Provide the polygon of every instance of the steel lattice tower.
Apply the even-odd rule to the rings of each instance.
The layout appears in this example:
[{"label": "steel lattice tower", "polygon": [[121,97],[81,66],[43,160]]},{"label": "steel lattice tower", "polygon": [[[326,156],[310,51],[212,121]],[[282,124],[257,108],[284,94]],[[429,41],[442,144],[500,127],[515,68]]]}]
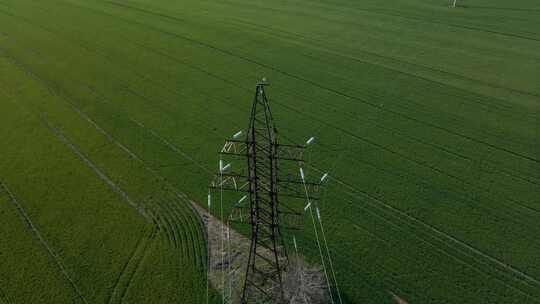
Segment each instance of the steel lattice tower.
[{"label": "steel lattice tower", "polygon": [[242,298],[242,303],[247,303],[250,297],[261,293],[270,298],[278,296],[278,301],[283,300],[282,270],[288,262],[287,254],[280,229],[279,218],[278,185],[278,155],[277,132],[274,125],[271,113],[264,89],[264,84],[257,84],[246,142],[247,147],[248,173],[250,205],[251,245]]},{"label": "steel lattice tower", "polygon": [[[302,218],[302,204],[305,200],[304,187],[311,192],[321,183],[311,183],[293,177],[294,173],[288,171],[286,167],[280,169],[280,165],[284,166],[286,162],[297,164],[303,162],[303,152],[306,146],[283,144],[278,142],[278,133],[275,127],[265,90],[267,83],[259,83],[256,87],[247,134],[244,140],[238,138],[242,132],[238,132],[232,139],[228,139],[220,152],[221,156],[228,156],[244,158],[243,165],[236,166],[226,165],[220,159],[220,172],[210,188],[245,194],[235,205],[228,221],[245,223],[243,210],[248,214],[251,236],[250,250],[241,295],[241,304],[262,303],[284,303],[285,298],[282,274],[289,264],[282,228],[296,229]],[[293,204],[283,204],[279,198],[298,201]],[[311,200],[318,200],[314,195]]]}]

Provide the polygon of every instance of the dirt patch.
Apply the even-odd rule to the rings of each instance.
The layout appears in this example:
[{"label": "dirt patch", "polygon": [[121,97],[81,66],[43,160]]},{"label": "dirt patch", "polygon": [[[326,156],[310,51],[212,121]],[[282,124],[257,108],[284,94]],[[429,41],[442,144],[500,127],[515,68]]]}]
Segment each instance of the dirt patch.
[{"label": "dirt patch", "polygon": [[[233,230],[197,204],[192,202],[193,207],[200,215],[207,230],[207,236],[209,252],[208,274],[210,285],[221,293],[227,303],[239,303],[243,287],[250,246],[250,239]],[[322,271],[318,268],[307,265],[301,256],[293,255],[289,257],[289,265],[286,272],[282,274],[287,304],[318,304],[329,303],[329,296]],[[270,252],[265,252],[270,257]]]}]

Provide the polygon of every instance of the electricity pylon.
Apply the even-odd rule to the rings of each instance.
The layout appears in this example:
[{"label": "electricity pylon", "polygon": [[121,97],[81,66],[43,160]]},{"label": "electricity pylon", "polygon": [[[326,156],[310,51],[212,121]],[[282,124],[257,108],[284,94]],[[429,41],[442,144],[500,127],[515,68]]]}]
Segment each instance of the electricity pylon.
[{"label": "electricity pylon", "polygon": [[[274,124],[265,90],[267,83],[263,82],[257,84],[253,101],[249,125],[245,139],[240,139],[242,132],[236,133],[232,139],[228,139],[220,153],[223,156],[245,157],[245,165],[234,168],[220,160],[220,172],[211,188],[238,192],[246,194],[235,204],[229,220],[242,222],[246,220],[250,226],[251,240],[249,256],[246,267],[241,297],[241,304],[256,303],[285,303],[285,298],[282,273],[286,270],[289,262],[282,229],[285,226],[292,229],[297,228],[302,218],[302,205],[293,206],[281,204],[281,198],[305,199],[304,186],[314,190],[320,184],[302,181],[291,174],[284,176],[280,166],[285,162],[302,163],[305,146],[282,144],[278,142],[278,133]],[[313,201],[318,198],[313,196]]]}]

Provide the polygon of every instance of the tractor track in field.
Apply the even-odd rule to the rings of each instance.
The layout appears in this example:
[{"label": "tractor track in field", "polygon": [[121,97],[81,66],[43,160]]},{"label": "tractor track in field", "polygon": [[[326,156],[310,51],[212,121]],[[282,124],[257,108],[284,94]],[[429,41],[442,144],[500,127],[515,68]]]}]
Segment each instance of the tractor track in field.
[{"label": "tractor track in field", "polygon": [[[146,210],[152,208],[153,213],[151,213],[152,220],[158,232],[163,230],[169,243],[175,248],[184,250],[181,260],[186,256],[195,262],[192,266],[205,265],[200,259],[200,255],[203,254],[199,244],[191,244],[194,246],[188,246],[190,242],[203,241],[198,238],[193,237],[201,228],[202,223],[193,223],[200,219],[187,214],[180,206],[188,206],[188,200],[186,195],[177,191],[167,180],[162,177],[154,170],[146,165],[143,160],[117,140],[105,130],[102,128],[74,103],[58,92],[32,72],[21,65],[13,62],[18,67],[33,78],[43,84],[54,95],[59,97],[66,102],[73,108],[74,112],[91,125],[99,132],[103,134],[110,144],[115,144],[125,152],[133,159],[141,163],[145,169],[161,180],[167,188],[168,192],[173,194],[173,199],[169,200],[162,200],[158,203],[141,210]],[[99,174],[100,170],[73,144],[41,114],[40,119],[54,135],[86,163],[100,177],[104,177],[107,184],[112,187],[115,184],[110,181],[104,173]],[[125,198],[130,197],[117,186],[116,190]],[[121,299],[126,294],[127,287],[121,294]],[[183,233],[189,234],[189,240]],[[189,207],[185,209],[194,212]],[[131,282],[133,273],[128,281]],[[179,225],[181,222],[183,226]]]},{"label": "tractor track in field", "polygon": [[[512,173],[505,170],[500,170],[501,169],[497,170],[499,171],[510,176],[530,183],[537,184],[539,184],[531,180]],[[440,146],[427,143],[416,138],[408,136],[404,136],[407,137],[411,140],[418,142],[421,144],[427,145],[440,150]],[[461,157],[459,154],[452,151],[446,150],[448,149],[444,149],[440,151],[442,151],[446,153],[448,153]],[[87,46],[82,45],[79,43],[76,44],[78,45],[89,51],[93,53],[97,53],[95,51],[89,50]],[[209,73],[205,71],[200,69],[200,68],[188,65],[189,67],[194,68],[202,72],[204,72],[208,74]],[[218,76],[210,73],[209,75],[212,76],[217,77],[222,80],[225,81],[225,79]],[[245,89],[229,81],[227,81],[227,82],[239,88],[243,89]],[[518,204],[520,203],[510,198],[507,199],[511,201],[512,201]],[[297,109],[292,108],[288,108],[289,110],[298,112],[295,110]],[[47,31],[51,31],[49,29],[43,28]],[[345,131],[343,129],[337,128],[341,131]],[[287,108],[287,106],[282,104],[281,105]],[[350,133],[346,134],[350,136],[352,134]],[[132,43],[137,44],[136,42],[133,42],[129,41]],[[311,117],[309,118],[313,119],[315,118]],[[160,55],[164,56],[164,54]],[[302,114],[304,113],[299,113]]]},{"label": "tractor track in field", "polygon": [[[69,148],[89,167],[115,192],[119,194],[149,222],[153,222],[159,229],[163,229],[167,237],[167,239],[177,247],[178,229],[173,228],[174,219],[170,217],[169,212],[158,212],[162,207],[152,210],[153,211],[148,214],[146,206],[141,206],[133,201],[126,192],[125,192],[111,180],[74,145],[57,129],[47,120],[42,116],[40,118],[52,133]],[[107,145],[115,144],[132,158],[138,161],[142,161],[141,159],[126,147],[116,140],[89,117],[79,108],[73,103],[66,100],[59,95],[49,86],[50,91],[56,96],[60,97],[70,104],[74,111],[95,128],[98,132],[102,133],[108,140]]]},{"label": "tractor track in field", "polygon": [[[156,203],[151,202],[147,205],[156,207],[157,222],[161,223],[167,236],[167,238],[176,248],[180,247],[180,241],[182,229],[178,225],[180,218],[181,211],[178,208],[178,206],[162,201]],[[78,115],[88,122],[99,132],[105,136],[110,143],[116,145],[125,152],[133,159],[142,164],[144,168],[155,176],[165,181],[157,172],[145,164],[143,160],[136,154],[116,139],[104,129],[102,128],[83,111],[79,107],[76,103],[70,100],[66,100],[67,97],[62,98],[71,105]],[[170,183],[168,187],[172,187]]]},{"label": "tractor track in field", "polygon": [[[394,57],[384,56],[378,54],[370,53],[366,51],[361,51],[375,56],[400,62],[412,65],[442,73],[452,75],[458,78],[462,78],[471,81],[479,82],[480,84],[490,86],[496,88],[512,91],[516,93],[540,97],[540,95],[528,92],[516,90],[514,89],[482,82],[480,81],[456,74],[451,73],[446,71],[425,66],[398,59]],[[151,15],[162,17],[174,21],[186,23],[189,23],[189,21],[175,17],[136,7],[111,1],[103,1],[105,2]],[[113,16],[113,15],[105,12],[90,8],[90,7],[81,6],[68,2],[62,1],[65,5],[93,11],[104,15]],[[382,66],[387,69],[391,70],[395,72],[404,74],[423,79],[430,82],[434,82],[443,85],[448,86],[450,85],[445,84],[426,78],[413,74],[398,70],[397,70]],[[136,22],[129,19],[119,18],[128,23],[133,23],[143,27],[149,27],[144,24]],[[344,56],[347,58],[373,65],[381,66],[381,65],[366,61],[362,61],[354,57]],[[293,34],[298,35],[307,39],[314,40],[295,33]],[[467,92],[471,91],[459,88],[459,89]],[[335,55],[343,57],[344,55],[334,54]],[[197,44],[203,44],[199,40]],[[474,93],[478,95],[485,96],[485,95]],[[234,24],[230,22],[227,24]],[[207,47],[210,45],[204,45]],[[330,50],[324,50],[328,52]]]},{"label": "tractor track in field", "polygon": [[[446,148],[436,144],[430,143],[420,139],[399,132],[398,130],[381,126],[377,128],[386,129],[391,132],[398,133],[405,138],[418,143],[422,145],[427,146],[462,159],[469,162],[474,161],[469,157],[464,155],[450,150]],[[526,177],[523,177],[507,170],[503,169],[493,169],[501,173],[509,176],[513,178],[521,180],[536,185],[540,185],[540,182],[537,182]],[[146,97],[139,94],[131,90],[127,91],[135,96],[148,100]],[[219,77],[220,81],[221,80],[225,81],[234,85],[238,88],[245,89],[223,78]],[[297,113],[302,115],[306,115],[305,114],[291,107],[290,106],[289,110]],[[517,204],[523,205],[516,201],[511,198],[507,198],[511,201]],[[288,107],[280,102],[275,102],[286,108]],[[170,148],[178,152],[178,148],[173,146]],[[169,142],[159,139],[165,142],[168,146],[172,146]],[[331,124],[325,124],[335,128],[337,127]],[[399,154],[400,157],[405,158],[406,156],[402,154]],[[142,125],[139,122],[136,123],[140,126]],[[351,136],[351,133],[344,133]],[[227,102],[218,100],[218,102]],[[176,95],[174,90],[172,93]],[[160,138],[159,135],[155,137]],[[218,77],[216,75],[211,76]],[[181,154],[186,154],[182,152]],[[133,42],[131,43],[138,44]],[[309,117],[313,119],[313,117]]]},{"label": "tractor track in field", "polygon": [[[169,183],[154,170],[145,164],[143,160],[121,143],[89,117],[77,104],[62,94],[58,92],[45,81],[23,66],[12,60],[18,67],[47,87],[52,94],[59,97],[71,106],[74,111],[83,119],[89,123],[111,143],[116,145],[125,152],[133,159],[142,164],[146,170],[150,171],[153,175],[161,179],[174,194],[175,197],[183,201],[173,200],[170,201],[178,204],[167,203],[163,201],[153,207],[158,208],[162,212],[156,212],[156,215],[152,214],[154,223],[167,232],[167,238],[177,248],[181,247],[180,243],[182,229],[178,225],[179,222],[183,222],[189,227],[193,228],[186,216],[179,208],[179,204],[189,207],[189,200],[185,194],[178,192],[175,187]],[[77,155],[86,159],[82,153],[73,145],[69,141],[60,131],[52,126],[44,117],[39,117],[48,124],[50,131],[54,131],[55,135],[64,142],[71,145],[69,147],[77,151]],[[124,197],[130,198],[119,187],[117,190],[122,191]],[[92,165],[92,169],[98,168],[89,161],[88,165]],[[152,135],[157,136],[157,134],[151,129]],[[170,149],[173,145],[167,142]],[[187,153],[182,155],[187,158]],[[200,167],[209,172],[205,167]],[[195,162],[193,159],[189,158],[191,161]],[[197,225],[200,229],[201,224]],[[191,234],[195,231],[190,230]],[[159,223],[163,224],[162,228]],[[182,213],[184,220],[182,221]],[[181,150],[176,150],[177,153]]]},{"label": "tractor track in field", "polygon": [[77,156],[107,185],[116,193],[120,195],[125,201],[150,223],[154,222],[154,216],[146,210],[141,206],[131,199],[130,196],[115,183],[81,152],[72,142],[68,140],[62,132],[56,128],[43,116],[40,116],[42,120],[51,133]]},{"label": "tractor track in field", "polygon": [[158,226],[153,226],[150,233],[143,235],[138,241],[128,260],[124,265],[116,280],[112,291],[106,301],[109,304],[115,304],[122,303],[125,296],[129,288],[135,274],[141,266],[142,262],[147,255],[152,243],[159,231]]},{"label": "tractor track in field", "polygon": [[[393,227],[397,230],[416,239],[421,243],[427,244],[433,251],[438,252],[459,263],[468,267],[476,272],[480,273],[497,281],[503,285],[539,303],[538,297],[527,292],[507,282],[502,278],[509,279],[518,284],[524,281],[516,281],[514,277],[509,273],[493,267],[492,265],[488,265],[494,272],[483,269],[486,264],[479,262],[473,253],[468,253],[467,250],[460,249],[449,244],[445,239],[434,235],[430,235],[429,232],[412,232],[417,227],[409,221],[395,214],[389,214],[394,219],[384,218],[389,216],[379,214],[368,207],[360,206],[360,208],[386,224]],[[373,233],[377,238],[389,243],[390,241],[381,237],[375,233]],[[375,207],[374,209],[380,212],[385,212],[385,210]],[[536,288],[528,282],[525,282],[529,288]],[[350,263],[358,267],[361,265],[351,261]],[[413,259],[406,257],[407,261],[416,262]],[[345,199],[344,200],[353,205],[353,201]],[[475,262],[464,260],[467,258],[471,259]],[[354,197],[354,194],[348,193],[350,196]],[[336,255],[341,256],[338,252]]]},{"label": "tractor track in field", "polygon": [[34,235],[42,246],[43,246],[48,253],[50,257],[54,262],[57,266],[62,274],[72,287],[75,292],[77,296],[82,302],[87,304],[89,303],[83,295],[73,279],[71,277],[68,271],[63,263],[60,258],[43,237],[41,233],[31,220],[23,207],[18,201],[14,195],[10,190],[4,183],[0,182],[0,188],[3,188],[8,195],[10,199],[10,201],[14,206],[18,212],[21,219],[27,227]]},{"label": "tractor track in field", "polygon": [[[348,59],[365,64],[374,65],[393,72],[410,76],[443,86],[451,87],[456,89],[462,91],[485,97],[487,95],[473,92],[469,90],[458,87],[419,75],[389,67],[383,64],[373,62],[360,59],[354,56],[346,55],[334,51],[324,46],[315,44],[325,42],[322,40],[297,33],[281,29],[275,29],[268,25],[262,27],[261,25],[237,19],[233,19],[233,21],[221,21],[222,23],[234,26],[235,22],[256,27],[258,31],[272,29],[266,32],[278,37],[281,37],[272,32],[274,31],[280,32],[297,37],[299,37],[305,41],[311,42],[313,47],[335,56]],[[448,75],[458,79],[464,80],[477,83],[481,85],[504,90],[521,95],[527,95],[536,97],[540,97],[540,95],[535,93],[515,89],[483,81],[437,68],[411,62],[391,56],[387,56],[371,52],[364,50],[354,49],[354,52],[359,52],[387,60],[410,65],[434,72]],[[152,11],[110,1],[105,1],[123,7],[129,8],[153,15],[158,16],[182,23],[190,23],[189,21],[172,16]],[[504,100],[490,96],[490,99],[494,99],[500,102],[498,106],[503,107],[507,111],[511,109],[509,106],[505,106]],[[493,107],[493,104],[480,103],[481,105]],[[527,115],[532,115],[532,113],[524,113]]]},{"label": "tractor track in field", "polygon": [[[355,8],[355,10],[369,13],[370,14],[375,14],[395,17],[427,23],[431,23],[451,27],[455,27],[463,29],[482,32],[516,38],[534,41],[540,41],[540,39],[530,37],[517,34],[503,32],[485,29],[473,26],[461,25],[425,19],[414,16],[409,16],[392,13],[388,13],[388,10],[364,9]],[[114,1],[108,0],[104,0],[102,1],[119,7],[126,8],[153,15],[176,21],[187,22],[186,20],[173,16],[138,7],[128,5]],[[350,25],[361,26],[361,24],[349,21],[342,21],[334,19],[330,19],[331,22],[338,22],[345,25],[350,26]],[[283,10],[268,6],[263,9],[281,12]],[[304,15],[314,18],[320,18],[322,17],[308,14]],[[260,6],[252,5],[253,8],[260,9]],[[526,9],[525,9],[527,11],[531,11]]]},{"label": "tractor track in field", "polygon": [[[497,170],[514,178],[517,178],[530,183],[537,184],[539,184],[527,178],[521,177],[505,170]],[[523,207],[525,207],[531,209],[531,208],[520,203],[510,198],[507,199],[515,203],[519,204]],[[419,141],[418,139],[411,137],[410,138],[410,139],[415,141]],[[343,131],[347,131],[338,127],[338,130]],[[294,111],[296,110],[294,109],[289,107],[289,110]],[[445,151],[446,153],[450,153],[449,152],[453,154],[453,152],[449,151]],[[87,47],[83,46],[85,49],[90,51]],[[346,132],[350,137],[351,135],[350,131],[349,133]],[[427,144],[424,142],[419,142],[422,144]],[[440,149],[440,147],[434,146],[436,148]],[[286,105],[282,105],[282,106],[287,107]],[[223,80],[225,79],[221,78],[219,79]],[[309,118],[313,119],[315,118],[311,117]],[[74,5],[78,8],[79,6]],[[48,31],[50,30],[46,29],[44,29]],[[238,87],[235,83],[234,85]],[[397,155],[401,155],[403,154],[399,154]]]},{"label": "tractor track in field", "polygon": [[[385,129],[391,132],[396,132],[405,138],[418,143],[424,145],[465,160],[471,161],[471,158],[462,154],[453,151],[436,144],[430,143],[412,136],[403,133],[395,129],[382,126],[378,126],[378,128]],[[237,88],[244,90],[248,90],[248,89],[224,78],[211,73],[205,70],[186,63],[186,62],[173,57],[161,52],[154,50],[136,42],[126,39],[126,41],[139,46],[160,55],[168,58],[178,63],[184,64],[189,67],[232,85]],[[274,102],[290,111],[310,118],[340,131],[354,138],[356,136],[347,130],[326,122],[303,112],[299,111],[295,108],[276,101]],[[510,176],[536,185],[540,184],[540,182],[537,182],[525,177],[520,176],[510,171],[503,169],[497,169],[497,171]],[[306,99],[301,96],[296,95],[296,97],[300,97],[305,100]],[[493,135],[495,138],[501,139],[500,137]],[[221,102],[228,103],[225,101],[219,101]],[[140,97],[140,95],[134,94]]]},{"label": "tractor track in field", "polygon": [[[325,41],[298,33],[272,27],[268,25],[262,26],[258,24],[237,19],[234,21],[242,25],[248,25],[256,28],[257,31],[266,30],[271,29],[266,34],[282,39],[287,39],[291,42],[296,42],[286,36],[275,33],[276,31],[286,35],[293,36],[311,44],[311,46],[328,54],[364,64],[373,65],[398,74],[401,74],[446,87],[450,87],[455,89],[461,91],[484,97],[488,97],[499,102],[496,106],[500,111],[513,111],[514,109],[504,103],[504,100],[494,96],[490,96],[457,86],[446,83],[414,73],[394,68],[385,64],[361,59],[353,55],[340,53],[324,46]],[[362,49],[355,49],[351,48],[347,50],[353,53],[361,53],[388,61],[411,66],[433,72],[450,76],[457,79],[475,83],[484,86],[507,91],[515,94],[536,97],[540,97],[536,94],[531,92],[519,90],[469,77],[431,66],[409,61],[393,56],[383,55]],[[470,101],[479,105],[492,107],[495,105],[473,100]],[[532,117],[534,113],[523,113]],[[231,22],[228,24],[235,24]]]},{"label": "tractor track in field", "polygon": [[129,19],[124,18],[98,10],[79,6],[69,3],[69,5],[100,13],[101,14],[110,16],[128,23],[136,24],[144,28],[150,29],[168,36],[172,36],[216,51],[224,54],[264,68],[269,69],[289,77],[309,84],[325,91],[330,92],[347,99],[354,100],[378,109],[417,123],[423,125],[466,139],[473,142],[487,146],[536,163],[540,163],[539,159],[502,147],[497,146],[483,140],[437,125],[433,123],[421,120],[395,110],[388,109],[364,99],[347,93],[318,83],[301,76],[296,75],[272,66],[233,52],[184,35],[164,30],[157,27],[146,24]]},{"label": "tractor track in field", "polygon": [[[157,222],[161,223],[167,236],[167,238],[176,248],[181,247],[180,242],[182,229],[178,225],[181,212],[177,205],[161,200],[157,202],[149,202],[148,206],[153,206],[156,208]],[[124,151],[133,159],[142,164],[147,171],[151,172],[154,176],[159,177],[162,181],[166,182],[166,180],[160,176],[157,172],[145,164],[143,160],[139,156],[117,140],[103,128],[102,128],[83,111],[79,108],[77,104],[71,101],[66,100],[75,111],[79,115],[93,126],[108,139],[109,142],[116,145]],[[173,187],[169,184],[168,183],[169,188]],[[182,156],[186,156],[186,154],[182,154]],[[193,161],[195,160],[191,159],[189,160]]]},{"label": "tractor track in field", "polygon": [[[279,29],[266,25],[264,27],[255,23],[235,19],[235,20],[228,23],[233,26],[238,24],[251,27],[258,32],[265,31],[264,33],[270,36],[280,39],[284,39],[291,43],[303,46],[305,45],[289,38],[293,36],[309,43],[312,48],[324,52],[333,56],[355,61],[362,64],[370,65],[379,67],[397,74],[401,74],[415,78],[444,87],[448,87],[454,89],[455,91],[468,93],[477,97],[487,98],[497,101],[497,104],[482,101],[479,99],[467,99],[469,102],[491,110],[495,107],[499,116],[505,115],[519,118],[524,115],[534,119],[538,116],[527,111],[520,113],[507,113],[514,110],[506,101],[494,96],[490,96],[457,86],[446,83],[410,72],[405,71],[394,68],[386,64],[373,61],[364,60],[354,56],[337,52],[323,45],[324,41],[319,39],[306,36],[301,34]],[[450,76],[457,79],[469,82],[474,82],[480,85],[508,91],[518,94],[524,95],[526,93],[519,91],[513,91],[513,89],[493,84],[437,68],[408,61],[396,57],[383,55],[363,50],[350,48],[351,52],[362,53],[391,62],[413,66],[417,68],[432,72]],[[465,106],[471,106],[468,102],[460,100],[455,100]],[[321,60],[310,55],[303,54],[301,55],[315,60]],[[339,75],[333,75],[333,77],[339,78]],[[281,36],[275,32],[283,33]],[[498,135],[489,134],[495,137]]]},{"label": "tractor track in field", "polygon": [[462,247],[463,248],[468,250],[478,256],[485,259],[493,264],[506,270],[509,272],[514,274],[521,279],[536,286],[540,291],[540,281],[537,279],[510,265],[505,263],[490,255],[436,228],[435,227],[420,220],[411,215],[399,210],[378,198],[371,195],[366,192],[356,188],[346,182],[332,176],[329,176],[330,178],[351,191],[350,195],[355,198],[362,199],[361,195],[370,199],[379,205],[381,208],[395,214],[397,218],[401,218],[412,223],[417,224],[424,229],[431,232],[436,238],[439,237]]},{"label": "tractor track in field", "polygon": [[[157,51],[142,44],[126,39],[129,42],[147,50],[148,50],[182,64],[232,85],[237,88],[244,90],[248,89],[229,80],[219,76],[193,65],[162,52]],[[470,161],[470,158],[459,153],[455,152],[436,144],[429,143],[420,139],[404,134],[400,132],[400,135],[411,140],[423,145],[429,146],[433,148],[457,157]],[[540,183],[513,173],[507,170],[501,169],[496,170],[511,177],[522,180],[526,182],[538,185]],[[291,111],[298,113],[320,122],[323,123],[323,121],[308,115],[282,103],[276,102],[277,103]],[[354,135],[346,130],[338,127],[331,124],[325,123],[327,125],[335,128],[354,138]],[[387,129],[393,132],[397,130],[380,126],[378,126],[384,129]],[[502,139],[496,135],[491,135],[497,138]],[[175,90],[172,94],[177,94]]]},{"label": "tractor track in field", "polygon": [[[482,268],[486,264],[479,264],[475,257],[462,250],[456,248],[446,243],[443,239],[436,237],[431,240],[427,237],[409,230],[415,227],[398,217],[392,219],[388,219],[367,207],[360,206],[360,208],[386,224],[393,227],[397,230],[411,236],[412,237],[432,248],[434,252],[439,252],[444,255],[460,264],[464,265],[476,272],[493,279],[503,285],[533,300],[537,303],[540,303],[537,296],[532,295],[527,292],[522,290],[503,280],[502,278],[508,279],[512,279],[512,276],[508,277],[505,273],[495,269],[495,274]],[[338,252],[334,254],[359,269],[363,269],[360,263],[353,262],[353,258]],[[379,240],[390,246],[391,241],[378,235],[378,234],[365,229],[356,225],[360,229],[366,231],[378,240]],[[409,276],[406,274],[385,279],[391,281],[397,278]],[[413,263],[418,261],[406,256],[405,259]],[[345,199],[345,201],[354,205],[352,200]],[[474,262],[464,260],[464,258],[473,259]],[[396,286],[389,286],[388,288],[395,287],[400,284],[395,283]],[[511,281],[518,283],[523,283],[520,281]],[[401,224],[407,225],[406,229]],[[441,248],[441,242],[445,248]],[[460,253],[457,256],[455,252]],[[530,285],[528,287],[535,288]],[[353,197],[354,195],[349,193]],[[418,274],[412,274],[413,276]]]},{"label": "tractor track in field", "polygon": [[148,132],[154,137],[156,138],[169,148],[171,150],[185,158],[187,160],[193,163],[199,167],[201,169],[207,173],[211,175],[214,174],[213,172],[199,162],[198,162],[186,153],[181,150],[166,139],[162,137],[153,130],[145,127],[142,123],[138,121],[131,118],[127,118],[136,124],[140,127]]},{"label": "tractor track in field", "polygon": [[[540,97],[540,95],[528,92],[517,90],[499,85],[497,85],[450,72],[440,69],[411,62],[391,56],[386,56],[363,50],[355,50],[355,52],[361,52],[373,56],[387,60],[403,63],[428,70],[435,72],[449,75],[455,78],[478,83],[482,85],[513,92],[518,94],[529,95]],[[374,65],[396,73],[403,74],[437,84],[443,86],[452,87],[462,91],[485,97],[485,95],[473,92],[472,91],[457,87],[415,74],[389,67],[385,65],[368,61],[362,60],[356,57],[342,54],[327,48],[320,45],[312,44],[315,47],[335,56],[353,60],[365,64]],[[257,27],[258,31],[269,28],[276,31],[299,37],[305,41],[321,43],[321,40],[285,30],[277,30],[270,27],[268,25],[263,28],[257,24],[236,19],[235,21],[220,21],[226,24],[232,25],[236,22],[243,24]],[[178,23],[190,23],[189,21],[172,16],[137,7],[110,1],[103,1],[115,5],[172,20]],[[505,107],[504,101],[493,97],[489,97],[501,102],[498,106]],[[493,107],[493,104],[479,103],[485,106]],[[503,109],[508,111],[511,107],[507,106]],[[275,36],[278,37],[275,33],[269,32]],[[532,113],[526,113],[528,116]]]},{"label": "tractor track in field", "polygon": [[[492,30],[485,29],[473,26],[462,25],[450,23],[443,22],[434,20],[425,19],[414,16],[408,16],[394,13],[382,10],[365,9],[365,11],[376,14],[401,18],[411,20],[413,20],[425,23],[429,23],[464,29],[472,31],[476,31],[485,33],[494,34],[507,37],[514,38],[522,39],[531,41],[540,42],[540,39],[526,36],[522,35],[503,32]],[[539,95],[532,93],[530,94],[540,97]]]},{"label": "tractor track in field", "polygon": [[540,13],[540,9],[533,9],[521,8],[501,7],[496,7],[480,6],[475,6],[467,5],[461,7],[476,9],[495,10],[502,10],[515,11],[522,12],[520,11],[531,13],[536,13],[534,14]]},{"label": "tractor track in field", "polygon": [[[494,276],[487,273],[484,271],[478,269],[478,267],[470,264],[461,260],[457,257],[449,253],[445,253],[445,254],[450,256],[454,259],[458,259],[459,260],[470,267],[474,269],[492,277]],[[523,293],[528,296],[527,294],[526,294],[522,291],[510,285],[507,285],[511,288],[512,288],[521,293]],[[135,124],[141,126],[139,127],[143,127],[145,126],[141,123],[137,121],[134,121]],[[428,243],[435,248],[437,248],[437,246],[422,239],[423,241]],[[494,277],[497,280],[505,284],[503,280],[502,282],[501,280]],[[178,150],[178,148],[176,146],[174,150]],[[387,220],[385,219],[385,221],[389,221]],[[415,237],[419,237],[417,236],[415,235]]]},{"label": "tractor track in field", "polygon": [[[436,144],[430,143],[412,136],[402,133],[398,130],[382,126],[378,126],[378,128],[385,129],[392,132],[398,132],[401,136],[417,143],[427,146],[470,162],[472,159],[462,154],[455,152]],[[201,69],[185,63],[184,61],[179,60],[164,53],[147,48],[145,46],[132,41],[126,40],[132,43],[150,50],[162,56],[164,56],[176,62],[184,64],[199,71],[203,72],[208,75],[230,84],[240,89],[247,90],[247,88],[240,86],[233,82]],[[351,137],[358,139],[364,139],[344,129],[328,123],[308,114],[301,112],[294,108],[279,102],[274,102],[291,111],[308,117],[321,123],[339,130]],[[495,169],[495,170],[511,177],[517,179],[536,185],[540,185],[540,183],[532,180],[526,177],[523,177],[505,169]],[[130,90],[132,94],[146,100],[147,98]],[[412,159],[408,159],[405,155],[400,153],[399,156],[408,160],[414,160]],[[517,203],[514,199],[508,198],[508,199]],[[171,93],[175,94],[175,90]],[[219,102],[227,102],[219,100]],[[166,144],[170,146],[170,142]],[[449,175],[445,171],[445,175]]]},{"label": "tractor track in field", "polygon": [[[108,185],[114,191],[119,194],[149,222],[153,222],[159,228],[164,230],[168,239],[176,248],[180,247],[179,241],[181,229],[177,224],[177,219],[172,216],[170,210],[161,211],[168,206],[161,205],[155,206],[153,211],[148,214],[146,206],[141,206],[131,199],[128,194],[111,180],[74,145],[42,115],[40,118],[51,132],[70,149]],[[52,94],[59,97],[70,105],[75,112],[83,119],[89,123],[100,133],[107,138],[109,144],[115,144],[133,159],[141,163],[144,163],[139,157],[102,128],[87,115],[73,102],[64,96],[59,94],[43,80],[20,65],[16,65],[20,68],[47,87]],[[144,164],[145,169],[151,170],[155,176],[157,173]]]},{"label": "tractor track in field", "polygon": [[[38,114],[38,117],[51,133],[81,159],[99,178],[115,192],[121,196],[124,200],[149,222],[153,222],[152,215],[147,213],[144,209],[132,200],[127,193],[123,190],[106,175],[93,163],[73,144],[68,140],[60,130],[53,126],[50,122],[44,115]],[[52,95],[60,98],[65,101],[85,120],[93,125],[94,127],[98,127],[88,116],[84,115],[82,111],[71,102],[67,100],[57,92],[60,90],[55,88],[28,68],[11,57],[6,56],[10,62],[16,66],[33,79],[47,88]],[[97,128],[97,130],[103,133],[107,133],[103,129]],[[2,48],[0,48],[0,53],[6,54]],[[126,149],[124,146],[120,144],[120,148]]]},{"label": "tractor track in field", "polygon": [[[480,27],[470,26],[431,20],[422,18],[415,16],[410,16],[395,14],[388,13],[389,9],[352,8],[348,6],[343,9],[351,9],[367,13],[387,16],[394,17],[399,17],[403,19],[426,23],[431,23],[441,25],[448,27],[453,27],[468,30],[500,35],[512,38],[517,38],[534,41],[540,41],[540,39],[522,35],[485,29]],[[348,21],[342,21],[338,19],[326,19],[330,22],[339,23],[348,26],[361,26],[363,25],[354,22]],[[300,11],[296,11],[297,15],[301,13],[307,17],[316,18],[321,18],[321,16],[304,13]],[[278,12],[289,12],[282,9],[278,9],[267,6],[263,8],[264,10],[272,10]],[[251,5],[252,8],[257,9],[262,9],[262,8],[261,6]],[[533,12],[538,10],[532,9]]]}]

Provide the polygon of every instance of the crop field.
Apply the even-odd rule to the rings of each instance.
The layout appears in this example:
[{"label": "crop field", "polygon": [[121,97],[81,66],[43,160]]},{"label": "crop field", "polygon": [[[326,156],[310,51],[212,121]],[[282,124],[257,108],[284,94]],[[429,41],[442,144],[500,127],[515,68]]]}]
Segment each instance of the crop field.
[{"label": "crop field", "polygon": [[[74,0],[0,0],[0,303],[206,303],[206,242],[202,221],[190,205],[190,200],[206,205],[207,186],[217,168],[217,153],[225,138],[246,127],[255,83],[265,76],[271,84],[267,91],[280,136],[301,143],[313,135],[318,143],[310,150],[308,175],[314,179],[329,171],[330,177],[320,205],[344,303],[393,303],[395,294],[409,303],[510,304],[540,304],[540,1],[458,0],[456,9],[446,0]],[[309,261],[316,263],[318,252],[311,234],[298,235],[299,244]],[[216,291],[210,289],[210,302],[220,303]]]}]

